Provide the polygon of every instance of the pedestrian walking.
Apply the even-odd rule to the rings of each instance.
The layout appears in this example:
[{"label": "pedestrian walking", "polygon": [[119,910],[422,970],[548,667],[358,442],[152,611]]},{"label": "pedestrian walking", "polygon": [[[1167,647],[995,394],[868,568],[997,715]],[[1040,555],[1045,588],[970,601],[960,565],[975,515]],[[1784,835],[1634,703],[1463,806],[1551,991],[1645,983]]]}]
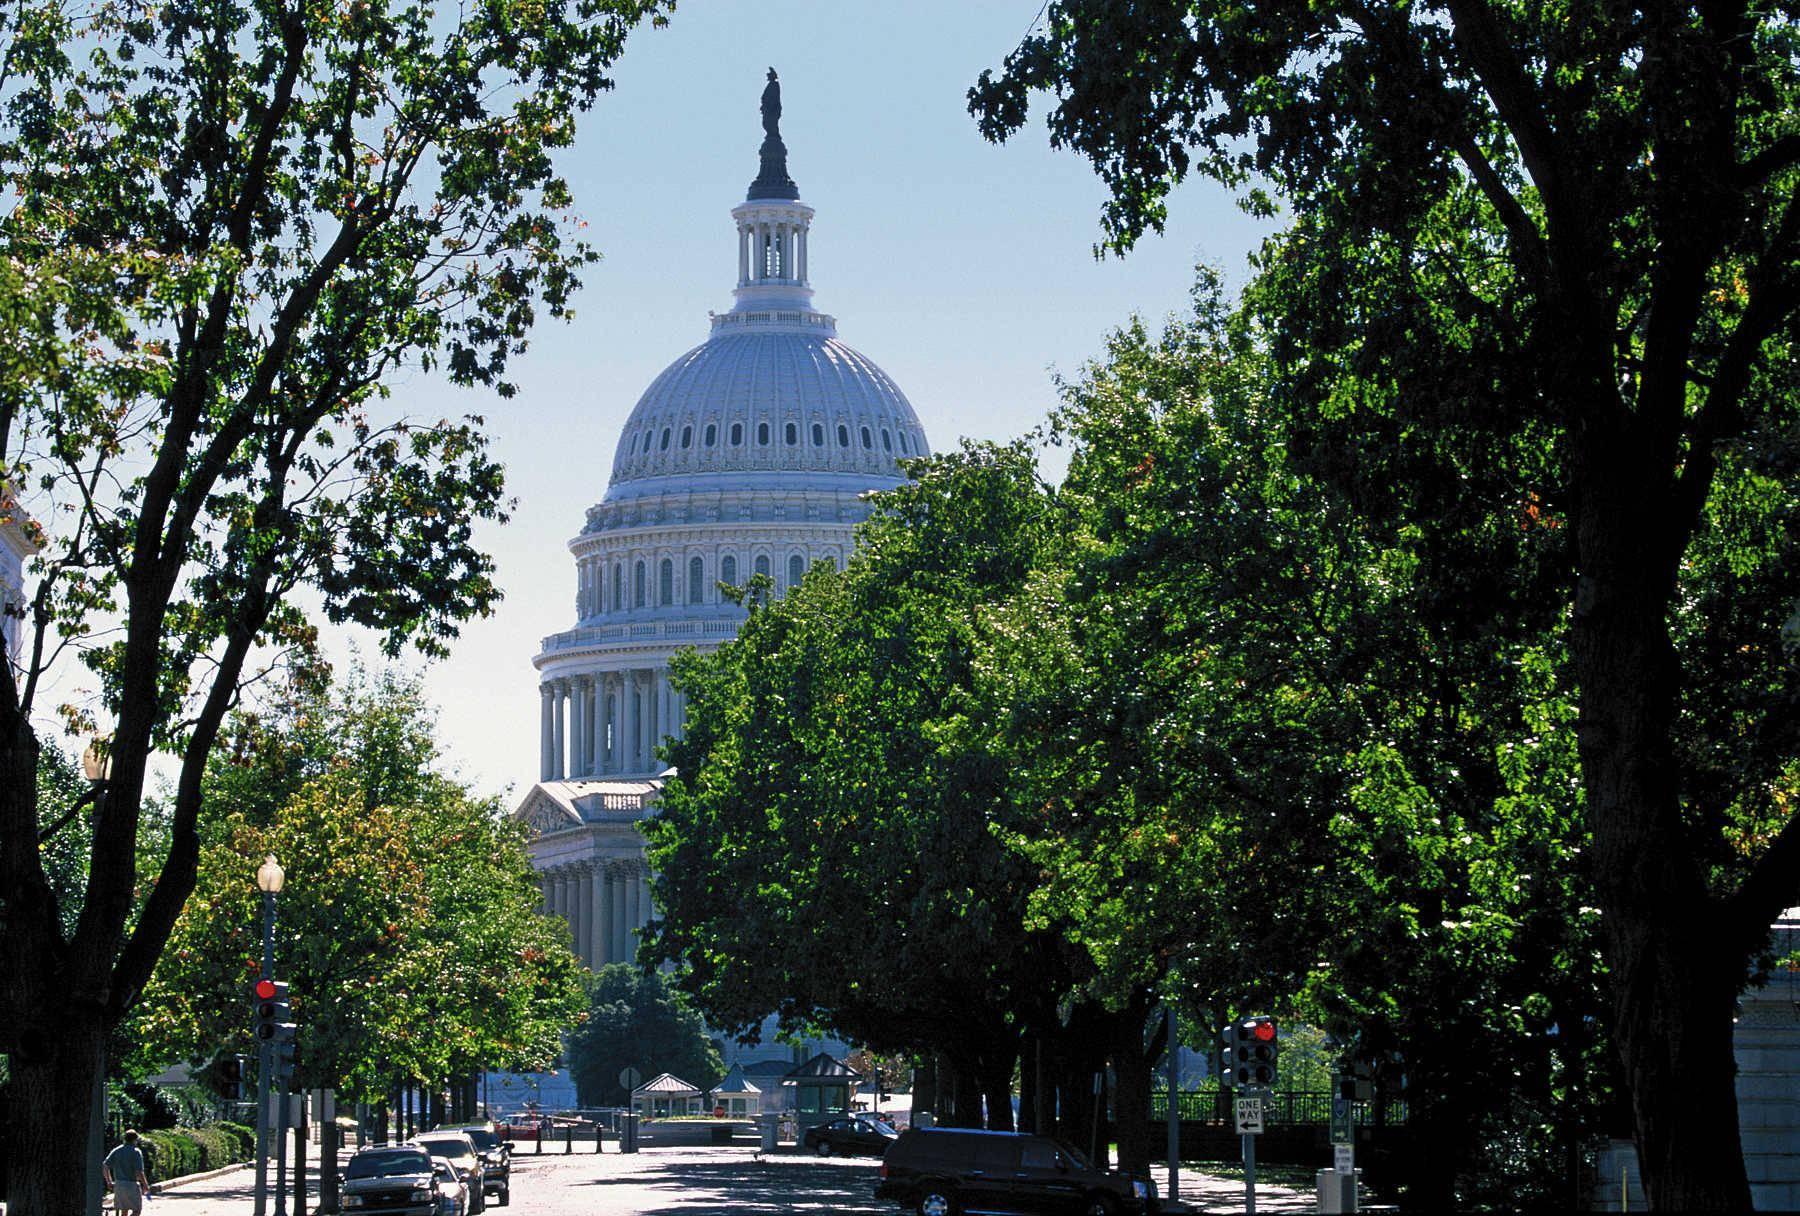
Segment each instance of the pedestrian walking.
[{"label": "pedestrian walking", "polygon": [[114,1205],[119,1216],[141,1216],[144,1200],[150,1189],[144,1156],[137,1144],[139,1138],[136,1130],[126,1130],[122,1143],[110,1151],[103,1164],[103,1183],[113,1191]]}]

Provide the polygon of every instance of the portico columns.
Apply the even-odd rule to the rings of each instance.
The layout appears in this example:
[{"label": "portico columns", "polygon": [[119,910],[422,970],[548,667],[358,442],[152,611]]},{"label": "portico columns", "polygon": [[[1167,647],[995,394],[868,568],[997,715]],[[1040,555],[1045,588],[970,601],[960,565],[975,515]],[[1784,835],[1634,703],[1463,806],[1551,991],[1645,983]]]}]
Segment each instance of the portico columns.
[{"label": "portico columns", "polygon": [[554,715],[552,704],[552,690],[549,684],[543,684],[541,688],[541,732],[540,755],[540,780],[548,780],[553,777]]},{"label": "portico columns", "polygon": [[607,771],[605,750],[607,706],[606,679],[603,674],[596,674],[591,680],[591,693],[593,700],[592,729],[589,741],[591,760],[589,771],[599,776]]},{"label": "portico columns", "polygon": [[582,761],[585,720],[585,708],[582,689],[582,681],[578,676],[568,681],[570,700],[569,743],[567,765],[567,776],[572,780],[585,774]]},{"label": "portico columns", "polygon": [[621,772],[636,773],[640,767],[638,759],[639,739],[637,682],[634,671],[621,672],[621,686],[620,703],[624,729],[621,752]]},{"label": "portico columns", "polygon": [[629,929],[626,899],[626,878],[622,870],[615,869],[611,877],[613,926],[612,940],[615,961],[630,962]]},{"label": "portico columns", "polygon": [[579,863],[571,868],[571,907],[569,916],[575,953],[579,957],[584,957],[590,941],[589,906],[585,894],[588,865]]},{"label": "portico columns", "polygon": [[566,682],[561,680],[552,681],[554,692],[554,742],[552,779],[562,779],[566,772],[566,739],[564,699],[567,687]]}]

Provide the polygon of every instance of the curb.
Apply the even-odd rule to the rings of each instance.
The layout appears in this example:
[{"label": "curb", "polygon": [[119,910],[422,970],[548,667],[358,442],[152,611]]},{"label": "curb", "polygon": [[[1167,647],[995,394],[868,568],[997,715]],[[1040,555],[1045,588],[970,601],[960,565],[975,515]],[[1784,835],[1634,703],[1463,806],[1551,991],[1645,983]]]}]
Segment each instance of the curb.
[{"label": "curb", "polygon": [[158,1192],[219,1177],[237,1170],[250,1168],[251,1162],[246,1161],[228,1165],[211,1170],[182,1176],[153,1184],[153,1190]]}]

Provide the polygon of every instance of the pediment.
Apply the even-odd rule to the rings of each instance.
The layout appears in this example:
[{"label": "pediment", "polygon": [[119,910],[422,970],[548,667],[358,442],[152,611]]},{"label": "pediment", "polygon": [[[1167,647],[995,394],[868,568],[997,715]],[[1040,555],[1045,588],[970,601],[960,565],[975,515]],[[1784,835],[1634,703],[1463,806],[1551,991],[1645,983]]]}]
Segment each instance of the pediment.
[{"label": "pediment", "polygon": [[539,786],[534,786],[512,815],[513,819],[525,825],[531,839],[582,826],[582,820],[576,812]]}]

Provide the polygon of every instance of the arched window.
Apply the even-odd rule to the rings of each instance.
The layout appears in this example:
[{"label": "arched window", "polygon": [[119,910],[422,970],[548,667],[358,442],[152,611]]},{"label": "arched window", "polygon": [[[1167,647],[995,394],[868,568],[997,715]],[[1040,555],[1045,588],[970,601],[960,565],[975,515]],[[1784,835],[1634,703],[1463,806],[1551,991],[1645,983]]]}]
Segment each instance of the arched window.
[{"label": "arched window", "polygon": [[737,565],[735,557],[730,555],[725,555],[720,560],[720,581],[726,585],[737,586]]},{"label": "arched window", "polygon": [[872,438],[870,429],[866,426],[860,428],[860,436],[863,449],[868,450],[872,450]]},{"label": "arched window", "polygon": [[848,428],[844,424],[839,424],[837,428],[837,434],[838,442],[840,447],[848,447],[850,443]]},{"label": "arched window", "polygon": [[730,436],[730,444],[734,446],[741,445],[743,438],[743,428],[741,423],[733,423],[731,427]]},{"label": "arched window", "polygon": [[647,583],[647,575],[645,563],[640,560],[635,563],[634,571],[633,602],[634,607],[641,608],[646,605]]},{"label": "arched window", "polygon": [[685,450],[691,447],[692,439],[692,426],[684,426],[681,433],[680,444],[681,448]]},{"label": "arched window", "polygon": [[762,422],[758,424],[757,433],[757,444],[766,446],[769,442],[770,434],[769,426],[767,422]]},{"label": "arched window", "polygon": [[798,445],[798,430],[797,425],[793,422],[789,422],[785,424],[784,433],[785,443],[790,446]]},{"label": "arched window", "polygon": [[788,561],[788,585],[791,589],[799,586],[804,576],[804,562],[802,556],[798,554],[792,554]]},{"label": "arched window", "polygon": [[660,451],[666,451],[670,444],[672,432],[671,428],[665,427],[662,432],[659,448]]},{"label": "arched window", "polygon": [[881,432],[881,437],[884,451],[888,452],[892,452],[893,448],[890,432],[884,428]]},{"label": "arched window", "polygon": [[688,604],[699,604],[703,602],[704,580],[704,563],[700,557],[696,556],[691,558],[688,564],[687,599]]},{"label": "arched window", "polygon": [[903,455],[909,454],[907,437],[905,431],[899,432],[899,444],[900,450]]},{"label": "arched window", "polygon": [[760,555],[755,558],[754,565],[754,570],[755,574],[770,578],[771,572],[770,558],[766,555]]},{"label": "arched window", "polygon": [[816,422],[812,424],[811,430],[812,442],[814,446],[823,447],[825,443],[824,430],[822,424]]},{"label": "arched window", "polygon": [[629,456],[637,454],[638,446],[642,435],[633,435],[631,441],[628,452]]},{"label": "arched window", "polygon": [[659,568],[659,606],[671,606],[674,602],[674,567],[671,559],[666,558],[661,560]]},{"label": "arched window", "polygon": [[710,448],[715,445],[716,439],[716,425],[712,424],[708,424],[705,429],[704,434],[704,445]]},{"label": "arched window", "polygon": [[623,567],[615,563],[612,576],[612,607],[615,612],[623,608],[624,583]]}]

